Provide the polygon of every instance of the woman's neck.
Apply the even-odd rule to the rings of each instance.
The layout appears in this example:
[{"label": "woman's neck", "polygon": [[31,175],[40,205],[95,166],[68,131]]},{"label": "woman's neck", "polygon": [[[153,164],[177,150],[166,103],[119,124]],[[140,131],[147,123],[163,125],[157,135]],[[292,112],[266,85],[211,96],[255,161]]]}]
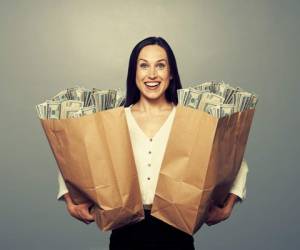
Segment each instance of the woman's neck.
[{"label": "woman's neck", "polygon": [[143,113],[159,113],[163,111],[168,111],[173,109],[174,105],[175,104],[167,102],[165,99],[157,100],[152,100],[146,99],[141,97],[139,101],[137,103],[133,104],[132,109]]}]

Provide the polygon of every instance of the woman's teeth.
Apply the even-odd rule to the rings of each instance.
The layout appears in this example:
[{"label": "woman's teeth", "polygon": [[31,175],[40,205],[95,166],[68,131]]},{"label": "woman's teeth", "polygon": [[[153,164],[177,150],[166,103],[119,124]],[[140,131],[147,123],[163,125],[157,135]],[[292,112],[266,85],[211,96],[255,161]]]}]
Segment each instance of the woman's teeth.
[{"label": "woman's teeth", "polygon": [[148,87],[155,87],[159,85],[161,83],[157,82],[148,82],[144,84]]}]

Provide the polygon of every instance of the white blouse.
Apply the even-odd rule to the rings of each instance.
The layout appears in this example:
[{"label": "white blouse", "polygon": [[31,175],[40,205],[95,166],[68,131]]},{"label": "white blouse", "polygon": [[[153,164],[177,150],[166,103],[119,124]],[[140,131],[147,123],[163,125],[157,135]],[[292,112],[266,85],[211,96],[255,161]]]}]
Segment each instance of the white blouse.
[{"label": "white blouse", "polygon": [[[143,204],[152,204],[154,197],[161,165],[166,148],[167,143],[176,112],[176,105],[174,107],[161,127],[152,138],[148,138],[137,123],[131,112],[131,106],[124,108],[130,136],[131,142],[133,149],[134,158],[136,165]],[[230,192],[238,196],[243,200],[246,196],[246,181],[248,170],[248,166],[245,160],[243,160],[237,176],[231,188]],[[59,190],[56,199],[61,200],[62,196],[68,191],[60,171],[58,171],[58,176]]]}]

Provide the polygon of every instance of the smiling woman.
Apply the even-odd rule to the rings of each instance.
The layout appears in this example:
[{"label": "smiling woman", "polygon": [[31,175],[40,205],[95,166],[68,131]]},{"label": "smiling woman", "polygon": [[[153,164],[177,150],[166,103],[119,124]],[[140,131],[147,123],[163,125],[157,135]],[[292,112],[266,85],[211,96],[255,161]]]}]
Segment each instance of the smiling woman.
[{"label": "smiling woman", "polygon": [[[149,37],[138,43],[132,51],[129,61],[126,96],[124,107],[138,178],[146,218],[138,223],[130,224],[111,231],[109,250],[132,250],[137,249],[158,250],[162,249],[183,250],[194,250],[194,237],[158,219],[151,215],[151,207],[153,203],[158,180],[159,173],[177,108],[178,101],[177,90],[182,88],[177,68],[176,60],[171,48],[163,38],[157,37]],[[206,224],[212,225],[228,218],[238,195],[242,199],[245,188],[247,169],[247,165],[243,164],[224,207],[211,207]],[[94,204],[74,204],[64,184],[61,174],[59,178],[60,188],[58,198],[63,195],[69,212],[72,216],[86,223],[90,223],[94,219],[88,208]]]}]

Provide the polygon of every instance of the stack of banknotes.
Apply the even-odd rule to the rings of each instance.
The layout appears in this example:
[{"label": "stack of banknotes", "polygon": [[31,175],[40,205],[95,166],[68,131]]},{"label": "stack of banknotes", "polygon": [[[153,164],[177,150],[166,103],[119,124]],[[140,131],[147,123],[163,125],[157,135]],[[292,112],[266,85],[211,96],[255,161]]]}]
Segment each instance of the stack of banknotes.
[{"label": "stack of banknotes", "polygon": [[212,115],[219,118],[232,114],[236,112],[241,112],[248,109],[254,109],[258,101],[258,96],[255,94],[244,90],[239,87],[233,87],[226,83],[222,82],[216,82],[218,83],[212,82],[207,82],[196,85],[190,87],[177,90],[178,100],[179,104],[196,109],[199,109]]},{"label": "stack of banknotes", "polygon": [[92,90],[87,89],[83,87],[78,86],[73,88],[69,88],[60,92],[52,98],[36,106],[37,113],[40,119],[54,119],[77,118],[86,115],[91,114],[96,112],[113,108],[123,106],[125,101],[125,93],[121,88],[116,89],[102,90],[93,88]]},{"label": "stack of banknotes", "polygon": [[[75,118],[101,111],[117,107],[123,106],[125,102],[125,91],[120,88],[106,90],[94,89],[90,90],[83,87],[76,87],[67,89],[60,92],[52,98],[36,106],[37,113],[40,119],[56,119]],[[249,109],[254,109],[258,101],[258,98],[256,94],[245,91],[238,87],[233,87],[226,83],[222,82],[215,83],[211,81],[188,87],[188,88],[177,89],[178,100],[178,104],[200,110],[209,113],[215,117],[219,118]]]}]

